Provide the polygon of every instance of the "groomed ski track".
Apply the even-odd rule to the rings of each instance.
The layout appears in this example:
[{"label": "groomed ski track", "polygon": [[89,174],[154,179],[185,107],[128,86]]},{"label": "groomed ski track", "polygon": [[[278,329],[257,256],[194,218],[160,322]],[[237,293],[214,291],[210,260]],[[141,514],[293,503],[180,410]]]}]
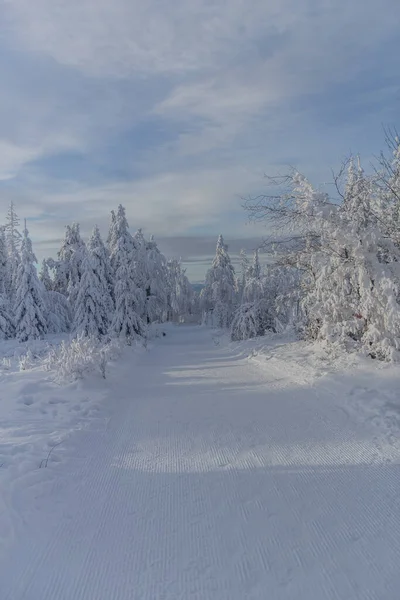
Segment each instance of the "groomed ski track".
[{"label": "groomed ski track", "polygon": [[32,498],[31,510],[22,513],[15,540],[0,565],[0,600],[395,600],[400,598],[400,470],[395,460],[388,461],[370,431],[347,414],[331,395],[292,377],[282,364],[263,369],[213,339],[211,332],[196,326],[173,327],[151,350],[141,355],[134,366],[124,363],[116,367],[104,403],[110,415],[96,419],[90,429],[75,433],[68,441],[68,460],[62,465],[50,464],[51,478]]}]

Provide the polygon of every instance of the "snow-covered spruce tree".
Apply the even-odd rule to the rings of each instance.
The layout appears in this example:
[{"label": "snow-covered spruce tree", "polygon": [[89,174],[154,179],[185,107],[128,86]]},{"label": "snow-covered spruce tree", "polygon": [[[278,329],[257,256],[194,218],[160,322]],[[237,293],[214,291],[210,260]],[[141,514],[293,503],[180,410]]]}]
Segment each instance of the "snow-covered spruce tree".
[{"label": "snow-covered spruce tree", "polygon": [[9,298],[11,290],[7,289],[8,283],[8,256],[5,235],[5,228],[0,226],[0,294],[6,294]]},{"label": "snow-covered spruce tree", "polygon": [[67,296],[68,292],[69,270],[69,264],[72,254],[72,250],[71,241],[72,237],[71,230],[71,226],[67,225],[65,229],[65,234],[60,249],[57,254],[58,256],[58,260],[54,260],[51,258],[47,259],[47,264],[54,272],[54,290]]},{"label": "snow-covered spruce tree", "polygon": [[147,256],[149,268],[149,272],[148,287],[146,292],[147,298],[147,314],[149,322],[158,320],[162,322],[166,320],[168,315],[168,276],[167,261],[164,255],[160,250],[153,236],[151,236],[147,244]]},{"label": "snow-covered spruce tree", "polygon": [[44,287],[39,280],[35,266],[37,261],[32,249],[32,244],[25,225],[21,248],[21,260],[17,271],[15,301],[15,330],[17,339],[23,342],[32,339],[41,338],[47,332],[46,313],[46,308],[43,296]]},{"label": "snow-covered spruce tree", "polygon": [[109,288],[106,275],[108,271],[108,255],[105,247],[101,239],[100,233],[97,226],[95,226],[86,248],[81,266],[81,276],[78,286],[78,290],[74,307],[74,332],[90,336],[99,337],[107,334],[113,309],[113,302],[109,292]]},{"label": "snow-covered spruce tree", "polygon": [[19,218],[15,210],[14,203],[11,201],[6,218],[6,225],[4,226],[5,234],[5,238],[8,256],[7,265],[7,277],[8,281],[6,286],[11,301],[13,301],[15,292],[17,273],[20,261],[21,234],[18,228],[20,223]]},{"label": "snow-covered spruce tree", "polygon": [[237,283],[238,297],[240,303],[242,300],[243,292],[245,287],[248,273],[249,265],[249,260],[245,249],[241,249],[239,256],[240,268],[240,273],[237,277]]},{"label": "snow-covered spruce tree", "polygon": [[48,332],[58,334],[70,331],[71,319],[71,308],[68,298],[63,294],[54,290],[54,282],[50,275],[49,269],[49,265],[54,268],[55,262],[51,259],[43,259],[39,274],[39,279],[43,287],[43,296],[46,308],[46,317]]},{"label": "snow-covered spruce tree", "polygon": [[140,315],[144,303],[143,290],[139,289],[136,283],[135,274],[133,267],[135,248],[132,236],[129,231],[124,208],[120,204],[116,217],[115,228],[118,233],[111,258],[115,271],[115,307],[114,316],[111,324],[110,331],[123,338],[130,344],[133,340],[145,337],[146,333],[146,326]]},{"label": "snow-covered spruce tree", "polygon": [[0,295],[0,339],[4,340],[12,338],[15,336],[15,330],[14,321],[10,307],[9,301],[4,295]]},{"label": "snow-covered spruce tree", "polygon": [[65,295],[53,290],[44,290],[44,297],[46,308],[46,318],[48,330],[48,333],[52,333],[56,334],[68,332],[70,331],[72,319],[70,304],[67,297]]},{"label": "snow-covered spruce tree", "polygon": [[42,283],[47,291],[51,291],[53,288],[53,281],[50,275],[48,263],[47,262],[45,258],[42,262],[41,267],[39,274],[39,278]]},{"label": "snow-covered spruce tree", "polygon": [[125,208],[120,204],[117,209],[117,212],[111,211],[111,220],[109,232],[107,240],[108,249],[110,253],[110,257],[111,265],[114,276],[118,267],[118,250],[117,246],[120,238],[128,236],[130,240],[130,244],[132,251],[132,256],[135,260],[135,244],[132,236],[129,231]]},{"label": "snow-covered spruce tree", "polygon": [[201,298],[204,320],[216,327],[224,328],[229,327],[235,307],[237,292],[234,268],[231,262],[227,247],[224,242],[222,235],[220,235],[217,242],[216,254],[211,267],[206,275],[205,286],[201,293]]},{"label": "snow-covered spruce tree", "polygon": [[146,323],[149,323],[148,314],[147,299],[150,295],[149,282],[149,269],[147,247],[147,243],[143,234],[142,229],[138,229],[133,236],[133,257],[132,262],[133,274],[136,285],[142,292],[142,303],[138,308],[140,315]]},{"label": "snow-covered spruce tree", "polygon": [[136,244],[137,260],[136,264],[137,276],[137,283],[145,292],[145,301],[143,315],[143,319],[148,323],[159,321],[162,322],[166,320],[168,315],[168,277],[167,262],[165,257],[160,251],[152,235],[149,241],[145,240],[140,230],[133,236]]},{"label": "snow-covered spruce tree", "polygon": [[72,307],[73,307],[81,274],[81,265],[84,255],[85,245],[80,235],[80,228],[78,223],[66,226],[64,238],[60,249],[58,252],[58,261],[47,260],[48,266],[54,270],[54,290],[65,295],[69,298]]},{"label": "snow-covered spruce tree", "polygon": [[10,298],[11,292],[9,288],[9,280],[7,266],[7,251],[5,239],[5,232],[3,226],[0,230],[0,339],[8,339],[14,336],[14,326],[10,302]]},{"label": "snow-covered spruce tree", "polygon": [[107,333],[108,329],[108,315],[101,292],[106,288],[99,286],[99,279],[95,272],[92,257],[86,249],[81,265],[82,271],[74,307],[74,313],[73,328],[75,333],[97,338]]},{"label": "snow-covered spruce tree", "polygon": [[193,289],[186,275],[185,269],[183,269],[180,261],[176,259],[172,259],[167,262],[168,274],[168,320],[178,322],[183,322],[191,313],[193,309],[193,302],[194,294]]},{"label": "snow-covered spruce tree", "polygon": [[264,286],[259,258],[258,248],[254,253],[252,264],[247,268],[247,274],[242,296],[243,302],[248,303],[257,302],[264,297],[265,293]]},{"label": "snow-covered spruce tree", "polygon": [[114,286],[114,282],[112,274],[110,256],[109,252],[104,243],[101,237],[99,229],[96,224],[87,244],[87,248],[91,256],[94,270],[99,280],[99,286],[102,290],[102,294],[104,297],[104,306],[110,319],[114,308],[113,294]]},{"label": "snow-covered spruce tree", "polygon": [[86,249],[85,244],[80,235],[80,225],[76,222],[71,225],[71,239],[70,256],[67,267],[68,267],[68,286],[67,290],[68,296],[71,306],[74,311],[75,304],[79,290],[79,285],[83,270],[83,260],[85,256],[85,251]]},{"label": "snow-covered spruce tree", "polygon": [[116,220],[116,214],[114,210],[111,210],[110,217],[110,221],[109,230],[106,242],[107,243],[107,247],[110,255],[114,253],[117,241]]}]

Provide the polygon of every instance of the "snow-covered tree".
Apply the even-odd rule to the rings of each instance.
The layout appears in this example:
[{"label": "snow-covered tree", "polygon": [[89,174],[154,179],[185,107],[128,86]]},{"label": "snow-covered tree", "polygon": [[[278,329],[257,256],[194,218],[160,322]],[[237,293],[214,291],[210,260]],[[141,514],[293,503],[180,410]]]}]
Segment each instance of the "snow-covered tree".
[{"label": "snow-covered tree", "polygon": [[54,269],[54,290],[68,296],[72,306],[75,300],[81,273],[81,265],[84,255],[85,245],[80,235],[80,228],[78,222],[71,225],[66,226],[64,238],[60,249],[58,252],[58,261],[47,260],[48,266]]},{"label": "snow-covered tree", "polygon": [[5,294],[10,299],[10,294],[8,274],[8,256],[5,235],[5,228],[0,226],[0,294],[3,295]]},{"label": "snow-covered tree", "polygon": [[276,331],[276,320],[277,314],[276,297],[277,293],[270,280],[270,273],[268,272],[269,277],[263,274],[259,260],[259,253],[257,249],[253,256],[253,260],[251,266],[246,260],[246,267],[245,276],[243,282],[244,285],[241,296],[241,302],[236,310],[232,321],[231,330],[231,339],[236,340],[245,339],[263,335],[268,331]]},{"label": "snow-covered tree", "polygon": [[65,295],[53,290],[49,290],[44,292],[44,297],[46,308],[46,317],[48,332],[56,334],[63,333],[70,331],[72,319],[70,303]]},{"label": "snow-covered tree", "polygon": [[39,274],[39,278],[42,283],[47,291],[51,291],[53,288],[53,281],[50,275],[48,263],[47,262],[45,258],[42,262],[41,267]]},{"label": "snow-covered tree", "polygon": [[168,296],[167,300],[169,308],[169,312],[168,319],[174,321],[184,321],[187,316],[192,312],[194,295],[193,289],[186,275],[186,270],[182,268],[181,262],[176,259],[168,260],[167,266],[168,270]]},{"label": "snow-covered tree", "polygon": [[82,333],[86,335],[98,337],[106,334],[108,330],[113,308],[113,302],[109,290],[107,279],[107,275],[109,271],[108,260],[108,254],[102,240],[97,226],[95,226],[87,246],[81,266],[81,274],[74,306],[74,330],[78,333]]},{"label": "snow-covered tree", "polygon": [[93,258],[88,250],[86,250],[81,266],[82,272],[78,287],[76,299],[74,307],[74,319],[73,326],[76,333],[83,334],[89,336],[98,337],[107,333],[108,329],[108,314],[102,293],[104,290],[108,291],[105,281],[100,282],[98,275],[95,271]]},{"label": "snow-covered tree", "polygon": [[241,249],[239,256],[240,269],[240,273],[237,278],[237,283],[238,297],[240,302],[241,302],[244,289],[246,285],[247,276],[249,267],[249,260],[245,249]]},{"label": "snow-covered tree", "polygon": [[212,323],[215,327],[229,327],[235,307],[236,296],[237,292],[235,276],[235,272],[228,253],[228,249],[224,242],[222,235],[220,235],[217,242],[216,254],[211,267],[206,275],[205,286],[201,293],[202,307],[205,315],[205,319]]},{"label": "snow-covered tree", "polygon": [[112,270],[115,278],[116,271],[119,265],[118,243],[119,239],[122,237],[127,239],[132,252],[132,260],[136,257],[134,256],[135,244],[132,235],[130,234],[126,214],[125,208],[120,204],[117,209],[117,212],[111,211],[111,220],[109,234],[107,240],[108,247],[110,254],[110,258]]},{"label": "snow-covered tree", "polygon": [[129,230],[125,214],[125,209],[120,205],[116,216],[115,229],[118,233],[111,258],[115,271],[115,307],[114,316],[111,325],[111,331],[121,337],[125,338],[129,345],[134,339],[143,338],[146,334],[146,326],[140,315],[144,300],[144,291],[137,287],[133,266],[135,251],[135,246]]},{"label": "snow-covered tree", "polygon": [[26,227],[25,225],[21,248],[21,260],[17,271],[15,301],[15,328],[18,341],[26,341],[32,339],[40,338],[47,332],[46,313],[46,308],[43,296],[44,288],[38,278],[37,271],[35,265],[37,261],[32,249],[32,244]]},{"label": "snow-covered tree", "polygon": [[54,282],[50,275],[49,264],[54,268],[55,262],[51,259],[43,259],[39,274],[39,279],[43,287],[43,296],[46,309],[46,320],[49,333],[63,333],[69,331],[71,323],[71,309],[70,304],[66,296],[54,290]]},{"label": "snow-covered tree", "polygon": [[263,335],[265,334],[265,330],[261,325],[263,319],[263,315],[260,311],[260,306],[256,303],[249,303],[243,302],[237,309],[234,314],[231,325],[231,337],[232,341],[238,341],[252,338]]},{"label": "snow-covered tree", "polygon": [[99,281],[99,286],[101,290],[101,293],[104,298],[104,305],[108,315],[109,319],[114,309],[113,293],[114,289],[114,281],[111,267],[110,254],[101,237],[99,229],[96,224],[87,244],[87,248],[92,258],[92,262],[95,273]]},{"label": "snow-covered tree", "polygon": [[140,228],[133,237],[134,243],[134,260],[135,278],[137,286],[144,291],[144,301],[141,314],[144,321],[148,323],[159,321],[163,321],[167,318],[168,308],[168,277],[167,262],[165,257],[160,251],[156,242],[152,236],[150,240],[146,240]]},{"label": "snow-covered tree", "polygon": [[110,217],[110,221],[109,230],[107,238],[107,247],[109,251],[110,255],[114,253],[118,237],[116,229],[116,214],[114,210],[111,210]]},{"label": "snow-covered tree", "polygon": [[13,299],[15,290],[17,273],[20,261],[21,234],[18,228],[20,223],[19,218],[15,210],[14,203],[11,201],[6,218],[6,225],[4,226],[5,234],[5,238],[8,256],[7,267],[7,276],[8,280],[7,287],[9,291],[10,299]]},{"label": "snow-covered tree", "polygon": [[364,349],[371,355],[386,359],[394,357],[400,348],[399,251],[389,235],[384,221],[377,216],[378,196],[375,177],[366,177],[359,163],[356,168],[351,160],[342,197],[342,203],[334,202],[327,194],[314,189],[304,176],[295,172],[286,178],[289,188],[288,193],[263,200],[262,205],[252,205],[257,217],[265,210],[279,224],[283,225],[290,234],[284,244],[280,241],[284,264],[301,272],[301,311],[304,316],[304,334],[308,337],[338,344],[346,348],[353,346]]},{"label": "snow-covered tree", "polygon": [[5,296],[0,296],[0,339],[4,340],[12,338],[15,336],[15,330],[14,321],[10,307],[10,304]]},{"label": "snow-covered tree", "polygon": [[11,292],[9,285],[10,283],[8,275],[7,262],[7,251],[5,239],[5,232],[3,226],[0,230],[0,339],[7,339],[13,337],[14,333],[14,326],[10,302]]},{"label": "snow-covered tree", "polygon": [[253,303],[258,301],[265,296],[265,292],[264,285],[265,281],[262,277],[261,266],[260,266],[258,250],[255,250],[252,263],[247,270],[247,274],[241,300],[245,303]]},{"label": "snow-covered tree", "polygon": [[72,250],[68,263],[68,295],[71,306],[74,309],[75,304],[79,290],[79,285],[83,270],[83,262],[85,255],[85,244],[80,235],[80,227],[78,223],[73,223],[71,227],[71,245],[70,250]]},{"label": "snow-covered tree", "polygon": [[375,172],[374,183],[375,187],[374,210],[377,217],[382,228],[390,239],[394,242],[397,247],[400,247],[400,139],[396,133],[387,132],[386,137],[386,141],[390,154],[387,158],[382,151],[379,161],[379,165]]}]

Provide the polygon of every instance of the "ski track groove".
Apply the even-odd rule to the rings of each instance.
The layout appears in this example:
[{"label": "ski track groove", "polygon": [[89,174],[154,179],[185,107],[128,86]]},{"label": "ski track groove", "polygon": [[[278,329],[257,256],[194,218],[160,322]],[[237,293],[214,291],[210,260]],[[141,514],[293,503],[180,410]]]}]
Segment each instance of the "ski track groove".
[{"label": "ski track groove", "polygon": [[400,588],[400,476],[398,464],[388,464],[370,434],[335,405],[331,397],[307,385],[300,372],[288,374],[270,360],[266,371],[240,355],[213,343],[208,332],[198,327],[172,329],[166,340],[142,356],[133,374],[142,376],[132,385],[129,369],[120,367],[126,385],[118,385],[107,401],[115,404],[104,431],[95,424],[75,437],[75,447],[70,443],[70,461],[61,475],[55,469],[48,487],[49,527],[46,527],[46,505],[37,517],[38,523],[27,525],[28,539],[16,544],[0,568],[0,600],[266,600],[395,600]]}]

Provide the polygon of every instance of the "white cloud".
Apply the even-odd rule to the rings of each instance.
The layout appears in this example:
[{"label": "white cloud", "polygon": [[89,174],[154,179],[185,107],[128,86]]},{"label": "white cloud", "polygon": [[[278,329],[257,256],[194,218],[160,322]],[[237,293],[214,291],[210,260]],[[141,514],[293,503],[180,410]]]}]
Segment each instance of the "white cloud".
[{"label": "white cloud", "polygon": [[[85,187],[64,181],[65,192],[49,193],[38,180],[24,190],[10,190],[6,197],[0,197],[0,214],[5,214],[9,200],[14,199],[21,219],[27,217],[30,230],[39,258],[45,255],[54,255],[58,248],[66,224],[75,218],[80,222],[83,235],[87,236],[96,223],[105,234],[107,230],[110,210],[121,203],[126,207],[128,219],[132,230],[142,227],[147,234],[153,233],[158,237],[179,236],[183,232],[202,231],[214,236],[222,228],[229,236],[260,235],[264,228],[253,226],[246,227],[246,215],[242,208],[240,195],[258,187],[261,179],[251,170],[231,167],[225,169],[195,170],[184,172],[171,172],[136,181],[93,187]],[[225,214],[236,217],[236,225],[224,219]]]},{"label": "white cloud", "polygon": [[26,164],[43,156],[50,152],[59,151],[78,147],[78,143],[71,136],[49,135],[37,140],[37,143],[30,146],[21,145],[9,141],[0,137],[0,181],[13,179]]},{"label": "white cloud", "polygon": [[[57,92],[39,99],[31,108],[33,116],[38,115],[39,126],[60,130],[66,127],[90,149],[94,143],[126,122],[139,121],[147,113],[154,113],[167,120],[182,124],[178,141],[164,149],[169,162],[173,155],[196,155],[240,141],[241,134],[252,129],[256,132],[263,128],[267,136],[272,121],[276,119],[276,107],[304,93],[320,91],[334,82],[351,80],[359,68],[364,55],[379,57],[380,45],[398,30],[392,15],[397,0],[383,0],[379,6],[371,0],[367,0],[360,5],[342,0],[291,0],[287,2],[258,0],[177,0],[171,3],[153,0],[6,0],[0,13],[7,25],[5,39],[16,46],[47,56],[84,73],[102,78],[127,78],[138,91],[150,77],[169,82],[171,90],[163,100],[150,95],[137,110],[134,90],[125,95],[110,83],[106,94],[100,89],[83,111],[73,94],[69,107],[62,103],[57,113]],[[379,69],[392,68],[384,62]]]},{"label": "white cloud", "polygon": [[222,215],[229,210],[233,213],[242,212],[240,195],[259,183],[252,172],[244,168],[221,169],[163,173],[144,179],[121,183],[108,184],[97,187],[80,187],[72,186],[71,190],[65,193],[46,194],[37,200],[46,212],[51,207],[55,217],[67,212],[73,215],[79,210],[79,218],[84,225],[93,226],[97,219],[104,221],[108,218],[109,211],[119,202],[126,206],[130,223],[133,228],[142,227],[148,231],[163,236],[172,235],[196,227],[212,226],[219,223]]},{"label": "white cloud", "polygon": [[[164,2],[160,0],[57,0],[6,0],[3,4],[3,16],[7,24],[5,30],[11,37],[15,33],[19,43],[34,51],[47,53],[61,63],[77,67],[92,74],[107,76],[128,76],[139,73],[175,73],[208,70],[213,72],[245,62],[249,65],[273,59],[275,76],[285,75],[288,66],[296,86],[303,78],[306,82],[325,71],[327,77],[335,77],[338,71],[346,71],[351,62],[374,44],[397,32],[397,25],[392,13],[397,7],[397,0],[384,0],[378,5],[372,0],[350,3],[345,0],[290,0],[284,3],[279,0],[202,0]],[[279,43],[279,35],[288,35],[283,44]]]},{"label": "white cloud", "polygon": [[263,0],[216,0],[212,3],[205,0],[177,0],[171,3],[158,0],[113,0],[34,0],[7,0],[7,21],[16,29],[20,41],[33,49],[49,53],[61,63],[76,66],[96,75],[126,76],[135,72],[178,72],[211,67],[215,64],[215,55],[229,61],[233,44],[242,39],[248,40],[269,27],[268,19],[287,22],[287,16],[278,14],[279,1],[270,1],[267,6]]},{"label": "white cloud", "polygon": [[41,151],[37,148],[20,147],[16,145],[0,139],[0,180],[2,181],[12,179],[16,174],[22,165],[38,156]]}]

